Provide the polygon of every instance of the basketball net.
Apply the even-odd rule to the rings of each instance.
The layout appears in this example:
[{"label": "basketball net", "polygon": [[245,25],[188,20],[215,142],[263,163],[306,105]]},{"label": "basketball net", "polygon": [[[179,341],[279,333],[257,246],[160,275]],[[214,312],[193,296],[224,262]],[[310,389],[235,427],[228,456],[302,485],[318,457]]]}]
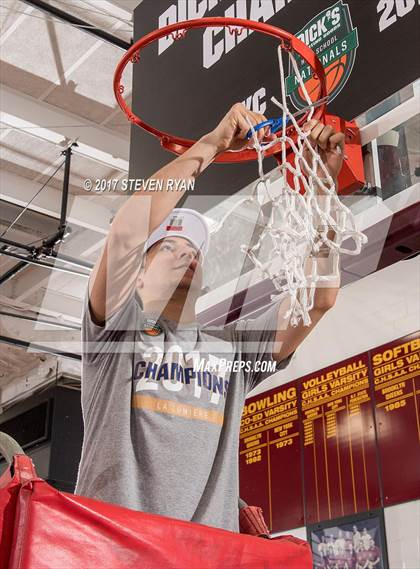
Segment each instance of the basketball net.
[{"label": "basketball net", "polygon": [[[340,200],[336,192],[335,183],[318,153],[308,139],[310,133],[302,130],[287,105],[284,68],[281,45],[278,52],[281,92],[281,103],[273,97],[272,102],[282,110],[281,136],[268,143],[260,143],[255,130],[248,119],[255,149],[258,155],[258,169],[259,177],[250,196],[239,201],[225,215],[214,230],[218,230],[236,209],[247,203],[260,208],[262,203],[271,203],[271,211],[269,218],[256,243],[250,247],[241,244],[241,249],[264,277],[271,279],[278,294],[271,295],[273,300],[286,291],[290,295],[291,305],[285,316],[294,327],[301,321],[308,327],[311,323],[310,312],[314,306],[315,292],[318,287],[339,286],[340,272],[340,253],[357,256],[361,251],[362,245],[367,243],[367,236],[357,230],[352,212]],[[281,143],[280,159],[277,169],[282,180],[280,193],[274,198],[270,193],[270,182],[263,170],[263,161],[268,148]],[[309,109],[307,121],[311,121],[314,111],[314,105],[307,92],[292,51],[287,50],[290,61]],[[263,263],[256,257],[268,239],[271,246],[268,261]],[[287,128],[290,123],[294,126],[294,140],[287,133]],[[294,164],[287,160],[288,146],[294,154]],[[355,243],[351,249],[342,245],[349,238]],[[332,229],[335,234],[332,240],[328,235]],[[321,251],[323,258],[316,257]]]}]

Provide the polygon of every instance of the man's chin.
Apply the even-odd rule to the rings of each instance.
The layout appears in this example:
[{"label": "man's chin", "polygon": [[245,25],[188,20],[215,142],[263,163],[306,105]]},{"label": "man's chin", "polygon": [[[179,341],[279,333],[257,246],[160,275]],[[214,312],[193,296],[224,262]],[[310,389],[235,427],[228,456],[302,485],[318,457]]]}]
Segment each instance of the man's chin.
[{"label": "man's chin", "polygon": [[186,292],[191,291],[192,293],[197,292],[201,290],[201,287],[198,282],[195,281],[191,276],[187,275],[185,275],[179,282],[177,286],[177,290],[182,290]]}]

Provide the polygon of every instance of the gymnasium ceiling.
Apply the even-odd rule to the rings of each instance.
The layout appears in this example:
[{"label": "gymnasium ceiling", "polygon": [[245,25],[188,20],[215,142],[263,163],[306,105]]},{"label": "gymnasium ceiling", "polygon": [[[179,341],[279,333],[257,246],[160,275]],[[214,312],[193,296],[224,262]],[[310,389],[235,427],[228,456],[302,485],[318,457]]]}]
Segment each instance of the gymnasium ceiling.
[{"label": "gymnasium ceiling", "polygon": [[[19,0],[4,0],[0,8],[1,36],[0,43],[1,71],[0,163],[1,187],[0,218],[0,235],[14,242],[37,245],[57,230],[61,201],[64,170],[63,166],[48,180],[63,161],[62,150],[75,140],[79,145],[72,156],[68,217],[72,232],[58,250],[62,253],[93,263],[99,251],[113,214],[118,208],[120,198],[116,195],[99,198],[86,192],[82,185],[84,178],[122,179],[127,175],[129,148],[129,125],[116,104],[112,87],[113,71],[123,53],[121,49],[91,35],[84,30],[59,21]],[[0,290],[0,311],[32,317],[37,314],[71,326],[80,326],[81,302],[87,278],[50,270],[29,264],[22,271],[2,284]],[[0,404],[5,400],[5,390],[8,385],[8,399],[14,399],[35,377],[34,384],[56,372],[57,357],[2,343],[0,347],[0,387],[3,391]],[[132,37],[132,9],[139,3],[125,0],[48,0],[50,4],[129,43]],[[48,344],[53,328],[28,321],[4,315],[0,316],[1,336],[50,345],[79,353],[79,332],[71,328],[63,330],[63,341],[57,339],[57,328],[53,339]],[[2,276],[17,264],[17,259],[0,255]],[[77,374],[79,365],[77,361],[59,359],[65,368]],[[22,254],[21,250],[11,247],[9,251]],[[125,84],[132,84],[128,76]],[[46,181],[44,189],[36,195]]]}]

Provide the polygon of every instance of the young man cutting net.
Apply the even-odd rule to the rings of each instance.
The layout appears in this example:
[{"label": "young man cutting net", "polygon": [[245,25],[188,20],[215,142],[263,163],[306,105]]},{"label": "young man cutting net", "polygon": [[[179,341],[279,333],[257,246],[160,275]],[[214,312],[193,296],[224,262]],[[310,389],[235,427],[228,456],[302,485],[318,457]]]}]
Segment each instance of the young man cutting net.
[{"label": "young man cutting net", "polygon": [[[162,191],[151,194],[141,190],[128,199],[115,216],[103,250],[91,275],[85,301],[82,332],[83,350],[82,402],[85,432],[76,493],[139,510],[238,531],[238,450],[241,413],[247,393],[269,374],[260,371],[262,361],[276,360],[278,370],[286,367],[295,350],[335,301],[340,283],[317,289],[311,316],[311,326],[290,326],[284,316],[288,301],[278,302],[256,319],[239,321],[224,328],[202,328],[196,321],[195,305],[202,288],[202,262],[208,248],[209,234],[204,218],[195,211],[175,208],[183,192]],[[157,172],[152,178],[166,183],[172,179],[194,180],[209,166],[218,154],[227,150],[240,150],[251,143],[245,138],[250,126],[266,120],[264,116],[248,111],[242,104],[235,104],[213,131],[202,137],[193,147]],[[315,120],[306,125],[313,144],[317,144],[330,175],[336,179],[342,164],[344,136]],[[267,131],[259,130],[259,140],[273,138]]]}]

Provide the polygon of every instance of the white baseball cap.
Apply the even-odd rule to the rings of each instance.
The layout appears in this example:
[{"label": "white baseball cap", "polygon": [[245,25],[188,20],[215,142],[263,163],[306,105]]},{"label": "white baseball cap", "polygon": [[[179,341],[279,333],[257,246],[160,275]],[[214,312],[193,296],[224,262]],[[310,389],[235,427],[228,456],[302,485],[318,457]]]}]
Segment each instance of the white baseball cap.
[{"label": "white baseball cap", "polygon": [[182,237],[189,240],[205,257],[208,250],[210,237],[208,225],[203,215],[194,210],[186,208],[175,208],[167,218],[162,223],[157,229],[152,232],[145,244],[144,251],[145,252],[156,243],[166,237]]}]

